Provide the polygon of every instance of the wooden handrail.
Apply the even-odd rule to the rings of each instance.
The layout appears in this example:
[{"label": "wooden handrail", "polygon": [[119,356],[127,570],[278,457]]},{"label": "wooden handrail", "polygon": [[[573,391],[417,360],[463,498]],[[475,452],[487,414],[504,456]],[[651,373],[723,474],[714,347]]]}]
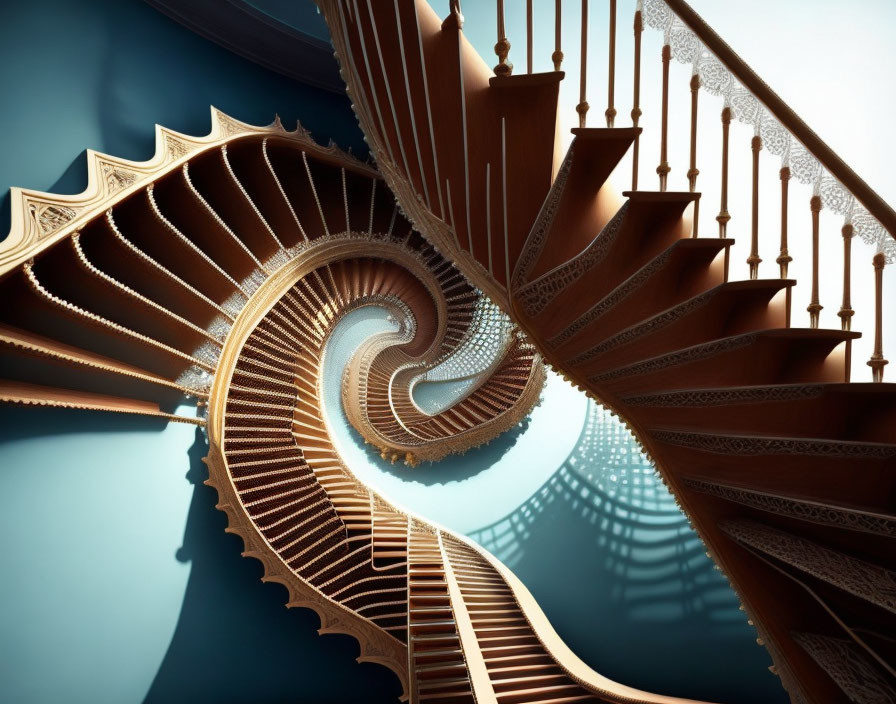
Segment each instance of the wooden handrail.
[{"label": "wooden handrail", "polygon": [[737,80],[773,114],[785,129],[789,131],[880,223],[889,234],[896,239],[896,211],[885,201],[834,152],[740,57],[701,17],[685,0],[665,0],[666,4],[678,17],[725,66]]}]

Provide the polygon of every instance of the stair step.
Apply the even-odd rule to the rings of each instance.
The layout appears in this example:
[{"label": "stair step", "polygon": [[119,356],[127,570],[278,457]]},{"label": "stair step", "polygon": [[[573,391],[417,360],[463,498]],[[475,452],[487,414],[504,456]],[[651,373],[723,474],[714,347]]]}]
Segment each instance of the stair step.
[{"label": "stair step", "polygon": [[881,443],[846,441],[840,439],[776,436],[766,436],[751,434],[726,434],[668,428],[650,428],[650,435],[655,442],[686,448],[698,452],[727,455],[764,456],[770,455],[809,456],[848,461],[852,463],[865,460],[884,461],[896,458],[896,443]]},{"label": "stair step", "polygon": [[504,702],[510,702],[522,704],[535,701],[542,702],[541,695],[548,694],[559,694],[563,692],[572,693],[580,693],[582,689],[580,685],[570,682],[569,684],[551,685],[540,687],[534,687],[504,692],[495,692],[498,700]]},{"label": "stair step", "polygon": [[513,274],[516,288],[536,281],[579,255],[597,239],[606,225],[612,221],[618,208],[618,199],[600,190],[640,132],[640,128],[594,128],[572,131],[575,136],[556,179],[526,240],[525,249],[528,259],[524,259],[521,268]]},{"label": "stair step", "polygon": [[637,415],[639,423],[647,425],[678,425],[721,432],[747,429],[756,434],[790,435],[796,437],[828,437],[851,441],[884,442],[891,438],[896,416],[896,384],[876,383],[787,384],[697,389],[680,388],[657,392],[644,392],[622,396],[619,402]]},{"label": "stair step", "polygon": [[[734,244],[734,239],[704,238],[687,238],[677,240],[605,294],[595,291],[594,296],[586,299],[589,306],[582,314],[575,314],[576,307],[565,305],[552,305],[543,317],[542,334],[547,340],[548,347],[567,357],[580,353],[595,343],[596,339],[589,326],[598,326],[600,335],[605,337],[625,327],[626,322],[638,316],[646,317],[664,308],[673,306],[722,283],[724,274],[719,255]],[[572,292],[557,298],[560,303],[577,294]],[[616,283],[611,274],[610,281],[602,282],[606,286]]]},{"label": "stair step", "polygon": [[768,279],[724,283],[697,296],[645,319],[638,319],[619,332],[604,339],[589,349],[563,362],[564,368],[577,368],[589,375],[617,366],[622,361],[632,362],[667,352],[755,330],[783,327],[786,322],[784,306],[773,307],[769,305],[776,294],[794,285],[794,280]]},{"label": "stair step", "polygon": [[695,388],[727,386],[766,385],[781,383],[817,383],[843,381],[843,359],[830,354],[841,343],[861,337],[857,332],[822,329],[787,328],[758,331],[714,340],[606,370],[589,377],[589,382],[598,385],[610,392],[617,391],[629,394],[685,387]]},{"label": "stair step", "polygon": [[489,86],[494,89],[501,90],[524,88],[557,84],[565,77],[564,71],[548,71],[550,72],[526,73],[512,74],[508,76],[493,76],[489,78]]}]

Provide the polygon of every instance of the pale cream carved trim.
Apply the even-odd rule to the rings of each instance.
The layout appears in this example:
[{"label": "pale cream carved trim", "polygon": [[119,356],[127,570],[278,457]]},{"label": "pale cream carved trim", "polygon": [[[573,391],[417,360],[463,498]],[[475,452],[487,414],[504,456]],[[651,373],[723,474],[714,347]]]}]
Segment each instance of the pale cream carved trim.
[{"label": "pale cream carved trim", "polygon": [[244,556],[256,557],[266,569],[263,581],[275,581],[285,586],[290,593],[288,605],[313,609],[321,619],[320,633],[344,633],[357,639],[360,645],[359,662],[374,662],[388,667],[400,678],[406,698],[409,688],[406,646],[371,622],[331,599],[296,575],[279,558],[255,524],[245,513],[222,450],[225,433],[225,410],[233,373],[244,344],[258,323],[297,281],[325,264],[354,256],[363,257],[369,252],[369,243],[362,240],[329,240],[308,247],[300,256],[278,269],[260,286],[237,317],[224,344],[218,369],[212,385],[209,401],[208,431],[210,452],[205,461],[209,469],[209,478],[206,483],[215,488],[219,496],[218,508],[227,513],[229,524],[227,530],[240,536],[245,544]]},{"label": "pale cream carved trim", "polygon": [[[279,559],[254,524],[239,507],[240,501],[221,449],[226,433],[225,414],[228,391],[236,364],[243,345],[257,324],[298,280],[326,263],[354,256],[364,256],[370,251],[364,241],[328,241],[305,251],[305,255],[284,266],[264,282],[237,318],[226,341],[210,396],[208,431],[212,449],[208,459],[210,474],[209,484],[218,489],[221,507],[230,517],[230,531],[241,535],[246,543],[246,554],[260,559],[265,566],[267,579],[280,582],[290,590],[290,605],[302,605],[319,612],[328,632],[337,631],[352,635],[361,642],[362,659],[381,663],[398,673],[408,690],[407,648],[366,619],[352,613],[297,577]],[[693,704],[693,700],[654,695],[617,684],[593,671],[573,654],[553,630],[532,596],[513,574],[497,560],[471,541],[405,510],[393,506],[366,488],[373,505],[404,515],[411,523],[429,531],[437,531],[473,550],[495,568],[510,587],[519,606],[548,652],[574,681],[615,702],[647,704]],[[339,461],[342,471],[359,485],[364,485]],[[476,683],[477,692],[485,683]],[[325,433],[331,432],[324,421]],[[320,382],[316,382],[319,399]]]},{"label": "pale cream carved trim", "polygon": [[278,116],[270,125],[261,127],[243,123],[211,107],[211,131],[203,137],[184,135],[159,125],[155,126],[155,153],[149,160],[141,162],[128,160],[87,149],[87,187],[82,193],[73,195],[55,194],[15,187],[10,189],[11,207],[11,227],[8,237],[0,243],[0,278],[46,248],[65,238],[112,206],[166,174],[182,166],[192,157],[245,136],[265,135],[297,142],[312,155],[347,160],[355,167],[367,171],[372,178],[377,174],[370,166],[344,153],[333,145],[326,147],[319,146],[300,125],[293,131],[285,130]]}]

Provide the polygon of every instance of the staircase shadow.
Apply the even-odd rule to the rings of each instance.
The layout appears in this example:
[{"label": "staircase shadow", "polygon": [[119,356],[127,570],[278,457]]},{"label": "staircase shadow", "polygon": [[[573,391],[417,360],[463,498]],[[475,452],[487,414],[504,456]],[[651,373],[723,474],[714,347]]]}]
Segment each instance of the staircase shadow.
[{"label": "staircase shadow", "polygon": [[749,627],[732,590],[704,553],[704,547],[626,428],[591,402],[577,445],[556,472],[527,501],[503,519],[468,534],[504,562],[524,582],[567,645],[596,671],[621,683],[653,692],[732,704],[750,704],[757,701],[785,704],[788,699],[778,680],[765,670],[771,663],[766,652],[754,644],[755,632]]},{"label": "staircase shadow", "polygon": [[263,571],[258,561],[241,557],[242,540],[224,532],[227,517],[215,508],[217,498],[215,490],[203,484],[208,473],[202,460],[208,449],[203,433],[197,430],[196,438],[188,453],[190,462],[187,478],[194,486],[183,542],[175,559],[192,564],[178,621],[170,645],[144,700],[145,704],[252,702],[305,702],[317,704],[397,702],[401,688],[396,676],[386,668],[368,663],[357,664],[358,644],[352,637],[340,635],[318,636],[319,618],[307,609],[286,609],[287,592],[281,585],[260,582]]}]

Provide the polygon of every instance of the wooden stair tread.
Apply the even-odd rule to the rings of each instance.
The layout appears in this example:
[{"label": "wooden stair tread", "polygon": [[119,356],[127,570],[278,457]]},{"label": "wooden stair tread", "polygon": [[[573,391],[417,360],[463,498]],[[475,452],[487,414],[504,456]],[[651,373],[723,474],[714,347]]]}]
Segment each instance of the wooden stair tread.
[{"label": "wooden stair tread", "polygon": [[535,86],[551,85],[562,81],[565,76],[565,72],[561,71],[547,71],[549,72],[527,73],[512,74],[508,76],[493,76],[489,78],[489,86],[495,89],[502,90]]},{"label": "wooden stair tread", "polygon": [[679,191],[654,191],[638,190],[636,191],[623,191],[622,195],[632,201],[650,203],[676,203],[678,202],[687,203],[699,200],[701,192]]}]

